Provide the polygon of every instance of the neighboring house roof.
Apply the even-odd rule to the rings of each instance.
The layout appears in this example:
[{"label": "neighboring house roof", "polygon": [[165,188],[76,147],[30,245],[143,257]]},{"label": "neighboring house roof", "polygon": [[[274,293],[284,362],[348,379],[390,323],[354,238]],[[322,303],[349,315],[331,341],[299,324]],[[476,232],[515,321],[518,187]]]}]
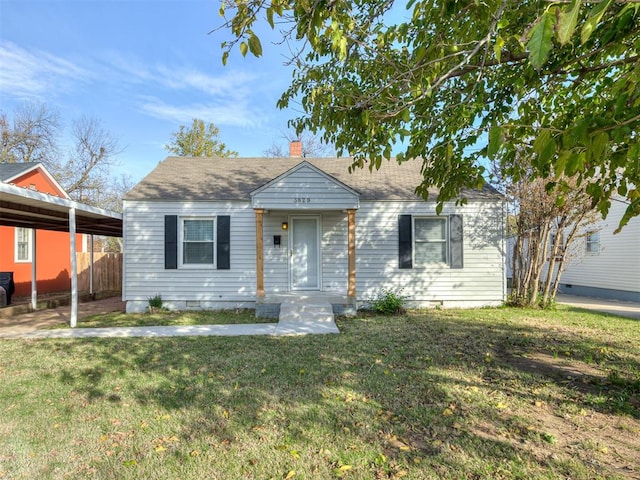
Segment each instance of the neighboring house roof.
[{"label": "neighboring house roof", "polygon": [[48,171],[42,163],[38,162],[28,162],[8,163],[2,162],[0,165],[0,182],[11,184],[16,180],[30,172],[38,169],[51,183],[63,198],[69,198],[67,193],[57,181]]},{"label": "neighboring house roof", "polygon": [[[307,162],[359,193],[361,200],[418,200],[414,189],[424,180],[421,171],[422,160],[418,159],[399,164],[395,161],[385,161],[379,170],[370,171],[367,167],[354,169],[350,174],[349,169],[353,162],[352,158],[212,158],[168,157],[162,162],[125,196],[125,200],[155,200],[159,201],[202,200],[248,200],[252,192],[292,169],[301,163]],[[481,191],[473,190],[465,191],[465,196],[469,198],[493,197],[500,194],[487,184]],[[436,198],[439,190],[430,188],[430,198]]]},{"label": "neighboring house roof", "polygon": [[33,170],[42,165],[41,163],[6,163],[2,162],[4,163],[0,163],[0,181],[7,183],[11,183],[12,180],[25,174]]},{"label": "neighboring house roof", "polygon": [[[122,237],[122,214],[79,203],[71,200],[55,179],[47,170],[42,163],[0,163],[0,225],[69,232],[69,212],[72,207],[75,211],[76,223],[76,232],[81,233]],[[36,169],[51,182],[59,192],[53,195],[11,184],[17,180]]]}]

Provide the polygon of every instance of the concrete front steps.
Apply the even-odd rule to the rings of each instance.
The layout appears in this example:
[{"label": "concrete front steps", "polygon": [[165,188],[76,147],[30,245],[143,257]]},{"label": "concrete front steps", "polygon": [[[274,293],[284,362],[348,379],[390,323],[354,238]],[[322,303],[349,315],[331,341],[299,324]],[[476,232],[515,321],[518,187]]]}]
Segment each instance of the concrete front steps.
[{"label": "concrete front steps", "polygon": [[276,328],[276,335],[315,333],[340,333],[335,321],[331,303],[312,303],[289,301],[291,302],[283,302],[280,306],[280,310],[279,321]]}]

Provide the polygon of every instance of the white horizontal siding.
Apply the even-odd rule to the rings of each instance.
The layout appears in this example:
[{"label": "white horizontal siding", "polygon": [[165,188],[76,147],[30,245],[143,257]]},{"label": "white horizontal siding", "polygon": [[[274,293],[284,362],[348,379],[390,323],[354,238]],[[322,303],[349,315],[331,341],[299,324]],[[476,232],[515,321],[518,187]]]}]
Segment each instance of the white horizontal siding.
[{"label": "white horizontal siding", "polygon": [[[263,231],[264,237],[263,241],[264,251],[264,277],[265,291],[268,293],[276,293],[287,292],[289,283],[288,279],[289,243],[288,237],[289,231],[282,230],[282,222],[289,222],[288,215],[286,212],[276,212],[272,211],[263,216]],[[281,235],[281,244],[280,248],[274,246],[273,235]],[[255,250],[255,241],[253,247]]]},{"label": "white horizontal siding", "polygon": [[[125,205],[124,224],[124,282],[123,297],[125,301],[132,300],[143,301],[159,293],[166,302],[190,300],[207,301],[217,300],[221,302],[254,300],[255,293],[255,214],[246,202],[191,202],[185,203],[159,202],[138,202],[126,201]],[[207,216],[230,215],[231,222],[230,270],[219,270],[212,268],[194,268],[186,267],[164,270],[164,215],[193,216]]]},{"label": "white horizontal siding", "polygon": [[322,272],[323,290],[342,294],[346,294],[348,281],[348,248],[347,237],[348,229],[347,214],[340,212],[328,212],[322,215]]},{"label": "white horizontal siding", "polygon": [[600,230],[600,253],[586,253],[586,238],[579,238],[576,245],[574,258],[567,265],[561,279],[561,283],[598,288],[636,292],[640,292],[640,218],[635,217],[617,234],[613,233],[617,227],[627,205],[618,201],[614,201],[606,219],[588,227],[587,230]]},{"label": "white horizontal siding", "polygon": [[381,289],[401,290],[410,302],[440,302],[454,304],[483,304],[498,303],[504,300],[504,274],[502,209],[501,202],[471,202],[461,208],[446,204],[441,216],[455,213],[463,215],[463,228],[464,268],[452,269],[445,265],[399,269],[398,264],[398,216],[404,214],[419,216],[435,215],[435,204],[420,202],[363,202],[356,215],[357,231],[357,248],[356,263],[358,300],[366,301],[377,295]]},{"label": "white horizontal siding", "polygon": [[[167,303],[183,301],[220,302],[244,302],[255,300],[255,214],[248,202],[198,202],[184,203],[127,201],[125,205],[124,226],[124,300],[143,302],[159,293]],[[441,302],[452,305],[500,303],[504,297],[504,271],[501,202],[474,202],[462,207],[446,205],[442,215],[457,213],[463,216],[464,242],[464,269],[451,269],[446,265],[408,269],[398,269],[398,216],[402,214],[421,215],[435,215],[435,204],[422,202],[364,202],[356,214],[356,276],[358,301],[366,302],[383,288],[398,289],[412,302]],[[164,270],[164,215],[192,216],[231,215],[231,270],[181,268],[172,270]],[[347,287],[347,214],[340,210],[319,212],[321,219],[322,290],[345,294]],[[264,271],[265,289],[268,294],[289,291],[289,231],[282,230],[282,223],[301,213],[294,209],[285,211],[270,210],[263,216]],[[281,247],[274,246],[274,235],[281,236]]]},{"label": "white horizontal siding", "polygon": [[297,210],[337,210],[358,207],[358,195],[346,188],[341,184],[327,176],[319,173],[309,166],[303,166],[274,182],[255,194],[252,198],[252,204],[255,208]]}]

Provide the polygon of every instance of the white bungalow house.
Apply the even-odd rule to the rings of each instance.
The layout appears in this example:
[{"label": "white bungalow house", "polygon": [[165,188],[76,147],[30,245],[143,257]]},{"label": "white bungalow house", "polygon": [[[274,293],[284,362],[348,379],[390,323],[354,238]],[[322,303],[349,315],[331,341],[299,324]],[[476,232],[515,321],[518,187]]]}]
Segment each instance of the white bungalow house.
[{"label": "white bungalow house", "polygon": [[505,300],[505,284],[503,231],[504,219],[502,197],[492,188],[466,192],[467,204],[446,203],[440,215],[436,215],[436,190],[428,202],[416,196],[413,189],[421,182],[421,161],[385,162],[378,172],[360,168],[349,174],[350,159],[254,158],[192,158],[168,157],[124,197],[124,269],[123,296],[129,313],[145,311],[150,298],[160,294],[165,307],[178,310],[195,309],[256,308],[257,316],[277,317],[282,298],[315,295],[328,297],[335,313],[351,313],[385,288],[401,294],[412,307],[465,307],[499,305]]}]

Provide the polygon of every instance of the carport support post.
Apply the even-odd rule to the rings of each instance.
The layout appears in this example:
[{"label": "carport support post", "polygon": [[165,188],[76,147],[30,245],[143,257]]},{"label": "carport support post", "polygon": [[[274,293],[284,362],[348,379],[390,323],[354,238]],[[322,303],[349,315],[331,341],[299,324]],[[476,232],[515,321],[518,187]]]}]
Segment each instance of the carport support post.
[{"label": "carport support post", "polygon": [[89,271],[90,281],[89,290],[90,288],[90,293],[92,296],[94,292],[93,285],[93,277],[94,269],[93,271],[94,263],[94,237],[92,233],[90,236],[90,267]]},{"label": "carport support post", "polygon": [[264,209],[254,209],[256,222],[256,296],[259,298],[264,298],[265,294],[264,285],[264,277],[263,234],[263,217]]},{"label": "carport support post", "polygon": [[33,227],[31,230],[31,261],[32,259],[31,268],[31,306],[34,311],[37,309],[37,266],[36,243],[36,234],[37,230]]},{"label": "carport support post", "polygon": [[77,322],[78,302],[77,279],[76,241],[76,212],[75,208],[69,208],[69,228],[70,242],[71,288],[71,306],[70,327],[75,329]]}]

